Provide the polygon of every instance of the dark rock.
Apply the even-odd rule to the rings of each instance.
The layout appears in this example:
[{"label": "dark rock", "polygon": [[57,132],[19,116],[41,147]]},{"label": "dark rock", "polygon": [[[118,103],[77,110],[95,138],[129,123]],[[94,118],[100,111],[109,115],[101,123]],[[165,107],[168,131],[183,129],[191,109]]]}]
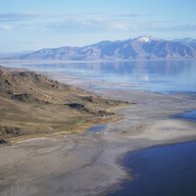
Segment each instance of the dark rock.
[{"label": "dark rock", "polygon": [[2,139],[0,139],[0,144],[7,144],[8,142],[6,140]]},{"label": "dark rock", "polygon": [[107,100],[106,103],[110,105],[113,105],[114,103],[115,102],[111,100]]},{"label": "dark rock", "polygon": [[104,117],[112,115],[114,115],[114,113],[108,112],[104,110],[101,110],[96,113],[98,116]]},{"label": "dark rock", "polygon": [[20,129],[18,127],[14,127],[0,126],[0,135],[3,136],[12,135],[16,136],[20,135]]},{"label": "dark rock", "polygon": [[34,102],[39,103],[46,104],[50,103],[47,101],[43,101],[45,100],[38,99],[30,94],[26,93],[21,93],[19,94],[14,94],[11,98],[18,101],[25,102]]},{"label": "dark rock", "polygon": [[23,94],[16,94],[12,96],[13,97],[11,98],[16,100],[25,102],[30,100],[31,98],[32,100],[32,95],[25,93],[21,93]]},{"label": "dark rock", "polygon": [[8,89],[7,94],[11,95],[15,94],[11,91],[9,90]]},{"label": "dark rock", "polygon": [[50,84],[50,87],[55,88],[59,88],[58,84],[56,83],[52,83],[54,84]]},{"label": "dark rock", "polygon": [[76,102],[72,103],[64,104],[73,109],[74,109],[82,111],[89,112],[89,111],[83,104],[75,103]]},{"label": "dark rock", "polygon": [[85,101],[92,102],[94,101],[94,100],[92,96],[85,96],[81,98]]}]

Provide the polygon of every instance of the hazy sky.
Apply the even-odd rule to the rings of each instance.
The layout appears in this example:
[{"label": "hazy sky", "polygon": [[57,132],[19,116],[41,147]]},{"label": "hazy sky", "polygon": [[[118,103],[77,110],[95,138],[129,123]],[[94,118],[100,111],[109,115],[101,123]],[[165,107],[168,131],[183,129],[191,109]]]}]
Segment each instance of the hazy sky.
[{"label": "hazy sky", "polygon": [[113,40],[133,38],[142,35],[150,35],[156,37],[169,39],[187,37],[196,38],[196,0],[0,0],[0,53],[22,51],[36,49],[47,47],[57,47],[66,45],[77,46],[85,45],[103,40]]}]

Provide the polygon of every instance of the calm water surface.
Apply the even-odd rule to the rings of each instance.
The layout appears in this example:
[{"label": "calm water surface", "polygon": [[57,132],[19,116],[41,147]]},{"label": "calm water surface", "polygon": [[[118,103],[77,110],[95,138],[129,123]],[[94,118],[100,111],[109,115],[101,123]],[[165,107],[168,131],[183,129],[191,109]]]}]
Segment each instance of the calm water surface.
[{"label": "calm water surface", "polygon": [[87,132],[92,133],[96,133],[103,132],[107,127],[107,125],[105,124],[100,124],[102,125],[97,125],[89,128],[88,127]]},{"label": "calm water surface", "polygon": [[124,158],[123,163],[126,168],[132,168],[132,171],[128,170],[134,177],[134,181],[127,181],[122,184],[120,190],[113,193],[108,194],[108,196],[196,196],[196,142],[190,142],[186,143],[174,145],[154,147],[136,152],[130,153]]},{"label": "calm water surface", "polygon": [[94,63],[86,63],[54,64],[15,64],[14,66],[18,67],[22,67],[29,68],[35,70],[44,71],[63,76],[73,76],[81,79],[97,81],[114,82],[116,88],[133,88],[148,90],[156,92],[167,93],[173,92],[188,93],[196,93],[196,61],[134,61],[132,62],[116,62]]},{"label": "calm water surface", "polygon": [[174,118],[184,119],[194,121],[196,122],[196,110],[192,110],[190,111],[186,111],[186,112],[175,115]]}]

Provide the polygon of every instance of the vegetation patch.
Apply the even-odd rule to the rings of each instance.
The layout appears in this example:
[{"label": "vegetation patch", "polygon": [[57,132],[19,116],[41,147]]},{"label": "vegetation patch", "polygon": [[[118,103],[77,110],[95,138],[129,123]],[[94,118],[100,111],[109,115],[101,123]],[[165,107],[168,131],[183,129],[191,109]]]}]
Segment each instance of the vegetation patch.
[{"label": "vegetation patch", "polygon": [[44,76],[30,71],[22,71],[8,69],[0,67],[0,134],[1,144],[5,141],[12,141],[14,138],[37,137],[41,135],[52,135],[60,133],[70,134],[77,133],[94,124],[102,123],[104,121],[109,121],[115,119],[115,114],[112,112],[114,108],[125,105],[128,103],[108,99],[69,85],[62,84],[56,81],[51,80]]}]

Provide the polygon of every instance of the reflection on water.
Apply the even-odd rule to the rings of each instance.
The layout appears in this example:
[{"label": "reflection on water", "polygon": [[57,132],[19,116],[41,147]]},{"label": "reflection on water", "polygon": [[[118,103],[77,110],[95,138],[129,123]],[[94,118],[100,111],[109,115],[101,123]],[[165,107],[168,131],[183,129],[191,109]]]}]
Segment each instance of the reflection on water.
[{"label": "reflection on water", "polygon": [[55,74],[60,74],[66,76],[72,76],[77,77],[81,79],[96,80],[100,81],[113,82],[124,85],[128,87],[133,86],[136,88],[158,92],[196,92],[196,61],[134,61],[132,62],[115,62],[93,63],[86,63],[54,64],[47,64],[15,65],[21,67],[25,67],[41,71],[47,71]]}]

